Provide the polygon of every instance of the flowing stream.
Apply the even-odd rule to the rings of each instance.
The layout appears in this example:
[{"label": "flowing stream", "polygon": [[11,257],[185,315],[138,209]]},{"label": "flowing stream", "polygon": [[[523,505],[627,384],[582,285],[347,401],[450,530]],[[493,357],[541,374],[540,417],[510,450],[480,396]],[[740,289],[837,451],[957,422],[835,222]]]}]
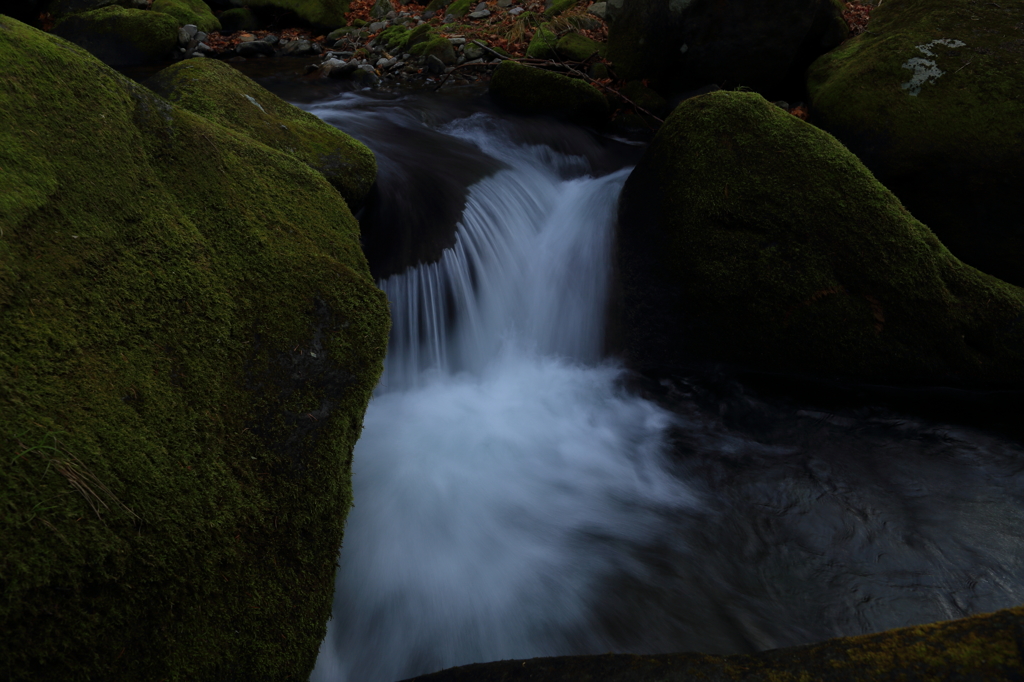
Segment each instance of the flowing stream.
[{"label": "flowing stream", "polygon": [[1024,602],[1024,454],[1014,437],[864,404],[826,408],[713,375],[652,382],[630,376],[604,353],[617,195],[635,158],[627,148],[557,124],[506,119],[473,103],[377,98],[348,93],[303,106],[365,142],[377,153],[386,200],[402,204],[401,187],[385,182],[411,164],[433,163],[439,177],[453,161],[436,150],[476,155],[495,169],[469,186],[454,242],[438,261],[381,280],[391,304],[394,325],[384,377],[368,409],[353,463],[355,506],[349,514],[337,578],[334,610],[312,679],[316,682],[387,682],[470,662],[577,653],[690,650],[720,653],[751,651],[992,610]]}]

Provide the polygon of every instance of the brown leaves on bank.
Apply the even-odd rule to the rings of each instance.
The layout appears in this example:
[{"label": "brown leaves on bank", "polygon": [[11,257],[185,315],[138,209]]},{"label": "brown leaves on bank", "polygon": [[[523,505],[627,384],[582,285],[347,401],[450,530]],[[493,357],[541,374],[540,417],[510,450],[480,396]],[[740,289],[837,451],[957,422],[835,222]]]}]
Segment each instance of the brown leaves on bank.
[{"label": "brown leaves on bank", "polygon": [[858,2],[846,2],[843,16],[853,35],[858,35],[866,30],[872,8],[872,6]]}]

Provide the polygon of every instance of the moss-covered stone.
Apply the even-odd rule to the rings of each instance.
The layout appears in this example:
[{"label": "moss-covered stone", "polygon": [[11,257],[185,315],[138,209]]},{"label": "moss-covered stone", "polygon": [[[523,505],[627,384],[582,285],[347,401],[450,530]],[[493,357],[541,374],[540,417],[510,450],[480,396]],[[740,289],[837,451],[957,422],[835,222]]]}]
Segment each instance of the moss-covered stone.
[{"label": "moss-covered stone", "polygon": [[557,49],[558,37],[556,33],[552,31],[549,23],[543,23],[536,30],[527,47],[525,57],[536,59],[553,59],[557,57]]},{"label": "moss-covered stone", "polygon": [[[345,15],[348,11],[349,5],[349,0],[247,0],[246,4],[253,8],[259,7],[273,8],[294,12],[297,17],[326,32],[347,24]],[[366,22],[353,20],[352,25],[363,26]]]},{"label": "moss-covered stone", "polygon": [[503,61],[495,71],[490,82],[490,93],[499,104],[515,112],[532,115],[545,114],[588,125],[601,125],[607,120],[609,113],[608,101],[600,91],[583,81],[511,61]]},{"label": "moss-covered stone", "polygon": [[330,611],[337,553],[350,500],[350,460],[368,398],[381,370],[388,330],[387,303],[370,276],[358,242],[358,226],[344,202],[322,176],[294,158],[174,105],[116,73],[71,43],[0,16],[0,316],[0,510],[0,567],[3,676],[13,680],[305,680],[312,668]]},{"label": "moss-covered stone", "polygon": [[410,30],[403,25],[395,25],[389,27],[380,33],[378,37],[378,42],[384,44],[390,51],[404,51],[410,35]]},{"label": "moss-covered stone", "polygon": [[45,11],[55,19],[60,19],[71,14],[80,13],[114,5],[130,8],[130,4],[131,0],[49,0],[44,3]]},{"label": "moss-covered stone", "polygon": [[624,187],[620,211],[620,262],[623,278],[628,352],[638,365],[666,367],[708,357],[762,370],[792,372],[884,383],[993,384],[1024,382],[1024,291],[962,263],[833,137],[751,93],[719,91],[686,100],[669,116]]},{"label": "moss-covered stone", "polygon": [[470,10],[472,0],[456,0],[448,5],[444,16],[464,17]]},{"label": "moss-covered stone", "polygon": [[197,26],[199,30],[205,32],[220,31],[222,27],[220,21],[215,17],[207,4],[202,0],[153,0],[150,10],[172,15],[182,25],[192,24]]},{"label": "moss-covered stone", "polygon": [[608,54],[618,76],[628,80],[648,79],[654,89],[667,95],[680,93],[712,83],[725,87],[743,86],[770,95],[794,81],[799,86],[807,66],[819,55],[839,44],[848,35],[842,17],[842,4],[837,0],[779,0],[775,2],[720,2],[716,0],[621,0],[609,28]]},{"label": "moss-covered stone", "polygon": [[426,6],[424,11],[437,11],[446,7],[451,3],[451,0],[431,0]]},{"label": "moss-covered stone", "polygon": [[52,32],[79,45],[107,64],[115,66],[125,66],[170,60],[177,43],[179,25],[177,20],[169,15],[151,11],[126,9],[116,5],[69,16],[58,23]]},{"label": "moss-covered stone", "polygon": [[225,127],[235,130],[275,149],[288,153],[321,173],[337,188],[354,211],[362,205],[376,177],[376,160],[366,146],[318,118],[291,105],[265,89],[225,62],[214,60],[186,60],[166,68],[143,83],[170,101]]},{"label": "moss-covered stone", "polygon": [[578,33],[572,32],[561,37],[556,44],[556,51],[561,58],[568,61],[575,61],[582,62],[594,55],[602,55],[604,51],[604,45]]},{"label": "moss-covered stone", "polygon": [[808,82],[814,122],[837,136],[923,221],[965,262],[1018,285],[1024,285],[1024,87],[1024,6],[1020,3],[967,3],[951,0],[885,2],[871,13],[870,33],[861,34],[813,63]]},{"label": "moss-covered stone", "polygon": [[235,8],[224,11],[218,18],[221,25],[221,30],[226,33],[231,33],[239,31],[251,31],[259,28],[259,23],[252,11],[247,8]]},{"label": "moss-covered stone", "polygon": [[577,682],[595,680],[603,682],[787,682],[926,682],[942,680],[969,680],[973,682],[997,682],[1020,679],[1024,672],[1021,650],[1024,637],[1024,607],[979,616],[861,636],[833,639],[822,643],[745,655],[717,656],[689,653],[646,655],[617,654],[541,658],[469,665],[415,678],[415,682]]},{"label": "moss-covered stone", "polygon": [[554,0],[548,8],[544,12],[544,16],[549,19],[553,18],[572,8],[577,4],[578,0]]},{"label": "moss-covered stone", "polygon": [[448,39],[443,37],[431,34],[428,39],[406,48],[411,55],[426,57],[433,56],[437,58],[446,65],[454,65],[457,59],[454,49]]}]

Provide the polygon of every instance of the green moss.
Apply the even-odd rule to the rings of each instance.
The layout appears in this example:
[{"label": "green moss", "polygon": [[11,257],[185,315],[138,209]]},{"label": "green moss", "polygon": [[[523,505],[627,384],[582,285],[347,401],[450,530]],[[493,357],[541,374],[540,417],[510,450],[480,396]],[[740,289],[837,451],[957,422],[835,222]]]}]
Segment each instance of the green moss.
[{"label": "green moss", "polygon": [[544,12],[544,16],[549,19],[553,18],[573,7],[577,4],[578,0],[555,0]]},{"label": "green moss", "polygon": [[622,209],[623,269],[627,283],[630,344],[639,364],[672,365],[696,354],[770,371],[790,371],[889,383],[999,384],[1024,381],[1024,291],[960,263],[836,138],[790,115],[755,94],[721,91],[686,100],[672,113],[624,187]]},{"label": "green moss", "polygon": [[367,400],[380,372],[388,332],[387,303],[371,279],[358,242],[358,225],[336,191],[304,163],[176,106],[112,71],[73,44],[0,16],[0,166],[0,443],[5,473],[0,479],[1,658],[6,678],[42,680],[305,680],[312,668],[330,611],[337,552],[350,499],[349,462]]},{"label": "green moss", "polygon": [[408,48],[409,53],[416,56],[434,56],[441,60],[445,65],[450,65],[455,63],[457,58],[455,54],[452,46],[448,39],[440,36],[433,36],[427,40],[416,44]]},{"label": "green moss", "polygon": [[209,32],[221,30],[221,23],[212,13],[208,5],[202,0],[153,0],[150,10],[164,13],[175,17],[181,25],[192,24],[196,25],[200,31]]},{"label": "green moss", "polygon": [[472,5],[472,0],[456,0],[447,6],[445,16],[463,17],[469,12]]},{"label": "green moss", "polygon": [[596,54],[600,56],[604,54],[604,45],[577,33],[568,33],[560,38],[556,44],[556,51],[564,60],[582,62]]},{"label": "green moss", "polygon": [[[908,0],[883,4],[873,12],[869,30],[815,61],[809,72],[808,85],[815,123],[835,134],[962,259],[990,273],[1024,286],[1024,193],[1019,191],[1024,181],[1024,50],[1019,42],[1019,26],[1024,24],[1024,7],[1019,3],[983,3],[969,5],[951,0]],[[911,58],[930,61],[941,75],[915,85]],[[935,40],[959,41],[963,46],[941,45]]]},{"label": "green moss", "polygon": [[176,19],[166,14],[150,11],[127,9],[117,6],[112,6],[69,16],[56,25],[52,32],[79,45],[107,64],[116,65],[132,65],[168,60],[177,45],[178,23]]},{"label": "green moss", "polygon": [[526,55],[528,58],[541,59],[553,59],[557,57],[556,47],[558,42],[558,37],[550,28],[549,23],[544,23],[539,26],[535,32],[527,48]]},{"label": "green moss", "polygon": [[[247,0],[247,5],[251,7],[272,7],[292,11],[302,19],[312,24],[317,28],[328,31],[338,27],[347,25],[345,16],[349,7],[349,0]],[[361,26],[366,24],[360,20],[354,20],[350,25]]]},{"label": "green moss", "polygon": [[600,680],[604,682],[738,682],[862,682],[878,680],[897,682],[956,680],[991,682],[1019,679],[1024,672],[1019,645],[1020,628],[1024,625],[1024,609],[1017,608],[980,616],[862,636],[828,640],[822,643],[745,655],[715,656],[692,653],[645,655],[618,654],[540,658],[480,664],[459,667],[415,678],[422,682],[510,682],[528,679],[537,682],[577,682],[581,680]]},{"label": "green moss", "polygon": [[316,117],[293,106],[265,89],[226,63],[215,60],[186,60],[166,68],[146,81],[145,85],[170,101],[225,127],[235,130],[275,149],[288,153],[323,174],[341,193],[352,209],[362,206],[376,176],[376,162],[371,152],[362,144]]},{"label": "green moss", "polygon": [[432,0],[425,6],[425,11],[437,11],[448,6],[451,2],[451,0]]},{"label": "green moss", "polygon": [[599,125],[608,119],[608,100],[595,88],[581,80],[572,79],[562,75],[510,61],[504,61],[495,71],[490,82],[490,94],[503,106],[523,114],[546,114],[585,124]]},{"label": "green moss", "polygon": [[381,32],[378,37],[378,41],[386,45],[389,50],[404,52],[410,36],[410,30],[406,27],[402,25],[394,25]]},{"label": "green moss", "polygon": [[249,31],[258,29],[259,24],[254,14],[247,8],[235,8],[223,12],[219,17],[223,32]]}]

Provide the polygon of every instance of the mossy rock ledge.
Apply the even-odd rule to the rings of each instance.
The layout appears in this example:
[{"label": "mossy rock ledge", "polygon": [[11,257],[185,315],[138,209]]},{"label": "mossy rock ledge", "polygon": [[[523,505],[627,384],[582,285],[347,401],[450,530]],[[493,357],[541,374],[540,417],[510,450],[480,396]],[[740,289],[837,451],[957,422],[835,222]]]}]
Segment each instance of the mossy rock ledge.
[{"label": "mossy rock ledge", "polygon": [[307,22],[316,29],[328,31],[347,25],[345,16],[349,8],[349,0],[247,0],[244,4],[250,8],[263,10],[278,17],[282,10],[292,12],[301,20]]},{"label": "mossy rock ledge", "polygon": [[876,634],[828,640],[821,643],[746,655],[716,656],[688,653],[645,655],[616,654],[544,658],[468,665],[414,678],[406,682],[618,682],[928,682],[936,681],[997,682],[1021,679],[1024,674],[1024,608],[1015,608],[963,619],[894,630]]},{"label": "mossy rock ledge", "polygon": [[815,58],[841,43],[849,33],[842,16],[843,4],[838,0],[779,0],[775,2],[720,2],[716,0],[611,0],[607,5],[614,19],[610,22],[607,57],[614,63],[617,76],[627,80],[649,79],[652,87],[667,96],[714,83],[724,87],[744,86],[770,96],[790,81],[801,82],[806,68]]},{"label": "mossy rock ledge", "polygon": [[115,72],[73,44],[0,15],[0,305],[0,509],[1,669],[10,680],[203,680],[307,680],[331,611],[336,559],[351,498],[350,461],[367,402],[381,371],[389,327],[386,299],[374,284],[358,242],[358,225],[337,191],[305,163],[168,102]]},{"label": "mossy rock ledge", "polygon": [[145,85],[169,101],[223,126],[235,130],[275,149],[292,155],[324,175],[329,182],[337,188],[353,212],[362,206],[376,177],[376,162],[372,153],[365,145],[316,117],[282,100],[225,62],[209,59],[191,59],[167,67],[145,81]]},{"label": "mossy rock ledge", "polygon": [[809,70],[808,81],[813,122],[835,135],[858,156],[876,176],[963,261],[1007,281],[1024,287],[1024,30],[1024,3],[968,2],[957,0],[901,0],[883,3],[872,12],[869,30],[817,60]]},{"label": "mossy rock ledge", "polygon": [[503,106],[515,112],[530,115],[548,115],[582,124],[598,126],[606,122],[609,115],[609,106],[607,98],[593,86],[580,79],[575,79],[538,68],[522,65],[512,61],[504,61],[493,73],[489,86],[489,91],[494,100]]},{"label": "mossy rock ledge", "polygon": [[623,285],[624,334],[627,356],[639,367],[667,369],[705,357],[757,370],[892,384],[945,385],[1020,385],[1024,380],[1024,290],[963,264],[831,135],[789,114],[754,93],[718,91],[686,100],[673,111],[625,184],[620,201],[619,261]]},{"label": "mossy rock ledge", "polygon": [[209,6],[202,0],[153,0],[150,10],[171,15],[182,25],[195,24],[199,31],[206,32],[220,31],[222,27],[220,21],[213,14]]},{"label": "mossy rock ledge", "polygon": [[118,6],[109,6],[103,8],[71,15],[60,21],[53,29],[53,33],[82,47],[104,63],[114,66],[129,66],[170,60],[177,45],[179,24],[178,20],[167,14],[148,10],[128,9]]}]

